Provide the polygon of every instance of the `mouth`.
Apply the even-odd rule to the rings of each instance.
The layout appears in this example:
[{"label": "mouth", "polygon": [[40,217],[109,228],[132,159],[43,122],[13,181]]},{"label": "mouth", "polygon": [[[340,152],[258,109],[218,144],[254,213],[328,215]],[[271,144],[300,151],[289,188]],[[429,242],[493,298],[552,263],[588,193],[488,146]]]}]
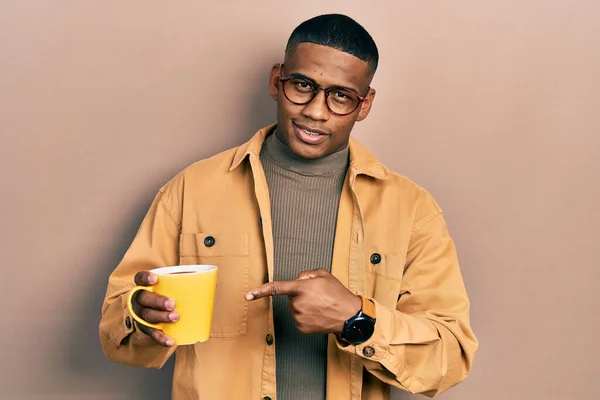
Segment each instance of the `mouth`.
[{"label": "mouth", "polygon": [[307,144],[314,145],[320,144],[326,140],[330,135],[324,132],[324,131],[308,127],[292,122],[296,135],[298,139]]}]

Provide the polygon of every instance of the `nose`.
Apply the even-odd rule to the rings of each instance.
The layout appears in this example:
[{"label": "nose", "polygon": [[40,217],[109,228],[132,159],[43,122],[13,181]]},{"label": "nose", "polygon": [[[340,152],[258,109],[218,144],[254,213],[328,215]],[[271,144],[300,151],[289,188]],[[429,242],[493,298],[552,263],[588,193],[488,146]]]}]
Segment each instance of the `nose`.
[{"label": "nose", "polygon": [[303,115],[315,121],[325,121],[329,119],[330,114],[326,104],[326,96],[324,91],[320,89],[316,94],[312,101],[305,105],[302,111]]}]

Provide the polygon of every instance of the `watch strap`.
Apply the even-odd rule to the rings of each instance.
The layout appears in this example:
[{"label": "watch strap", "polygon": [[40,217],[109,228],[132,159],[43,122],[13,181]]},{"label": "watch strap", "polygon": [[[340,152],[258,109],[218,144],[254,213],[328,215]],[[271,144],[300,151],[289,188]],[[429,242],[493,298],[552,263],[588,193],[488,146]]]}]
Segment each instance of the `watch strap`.
[{"label": "watch strap", "polygon": [[360,296],[360,297],[362,301],[362,310],[363,314],[373,319],[374,321],[376,318],[376,308],[374,303],[369,299],[361,295]]}]

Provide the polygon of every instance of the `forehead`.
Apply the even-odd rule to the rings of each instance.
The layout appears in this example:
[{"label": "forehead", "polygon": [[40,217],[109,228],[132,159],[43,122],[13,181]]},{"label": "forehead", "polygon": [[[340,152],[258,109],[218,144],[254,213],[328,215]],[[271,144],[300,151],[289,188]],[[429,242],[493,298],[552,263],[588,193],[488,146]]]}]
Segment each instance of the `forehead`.
[{"label": "forehead", "polygon": [[363,90],[367,88],[370,82],[367,75],[368,69],[368,64],[354,56],[339,50],[326,46],[310,43],[300,43],[296,47],[294,52],[286,55],[285,64],[285,74],[300,73],[311,78],[321,86],[345,86],[354,88],[358,90]]}]

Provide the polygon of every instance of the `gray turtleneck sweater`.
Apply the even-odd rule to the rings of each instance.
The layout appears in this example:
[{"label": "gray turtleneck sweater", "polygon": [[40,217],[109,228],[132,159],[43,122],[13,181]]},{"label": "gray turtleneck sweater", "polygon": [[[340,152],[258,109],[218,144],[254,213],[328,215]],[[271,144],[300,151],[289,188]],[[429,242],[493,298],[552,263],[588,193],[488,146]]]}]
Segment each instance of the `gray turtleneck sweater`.
[{"label": "gray turtleneck sweater", "polygon": [[[270,196],[274,243],[274,280],[294,280],[301,271],[321,268],[331,272],[333,248],[339,202],[349,160],[348,148],[321,159],[307,160],[298,157],[272,133],[265,141],[260,156],[264,168]],[[325,400],[327,357],[327,335],[305,335],[297,330],[288,311],[286,296],[275,296],[273,300],[275,333],[277,399],[282,400]]]}]

